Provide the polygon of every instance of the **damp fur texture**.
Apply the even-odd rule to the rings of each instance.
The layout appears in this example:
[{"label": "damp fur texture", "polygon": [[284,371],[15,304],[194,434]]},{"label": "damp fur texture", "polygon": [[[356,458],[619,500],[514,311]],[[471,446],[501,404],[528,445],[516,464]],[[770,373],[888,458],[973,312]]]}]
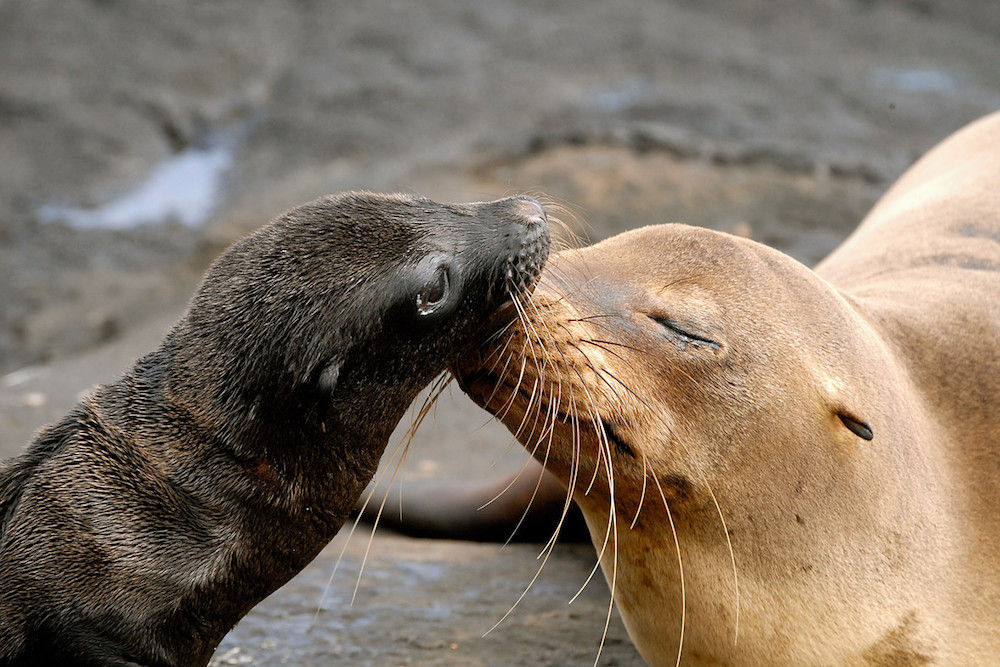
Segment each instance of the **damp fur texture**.
[{"label": "damp fur texture", "polygon": [[234,245],[210,267],[188,308],[157,349],[139,359],[117,382],[98,388],[59,422],[42,430],[22,456],[0,465],[0,664],[206,664],[223,635],[252,607],[299,571],[336,534],[375,470],[391,431],[417,392],[482,335],[498,307],[531,287],[548,254],[548,227],[540,204],[524,197],[468,204],[442,204],[410,196],[355,193],[323,198],[291,210]]}]

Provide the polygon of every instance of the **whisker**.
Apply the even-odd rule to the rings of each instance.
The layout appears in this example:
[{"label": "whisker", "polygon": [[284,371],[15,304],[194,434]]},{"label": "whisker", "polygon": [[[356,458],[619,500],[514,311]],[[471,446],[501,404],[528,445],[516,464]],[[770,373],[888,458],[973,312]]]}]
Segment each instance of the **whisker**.
[{"label": "whisker", "polygon": [[[504,546],[507,546],[523,523],[526,518],[539,489],[541,482],[544,477],[551,447],[552,438],[555,431],[555,420],[553,416],[553,422],[548,431],[549,436],[540,472],[534,488],[522,514],[507,540],[505,541]],[[536,450],[545,436],[544,432],[530,454],[534,458]],[[550,412],[555,412],[552,408],[550,402]]]},{"label": "whisker", "polygon": [[[551,538],[539,554],[541,562],[533,577],[518,598],[501,618],[488,630],[482,636],[484,637],[497,628],[511,614],[539,577],[554,549],[555,544],[571,505],[576,481],[576,467],[578,460],[577,454],[579,443],[578,437],[574,437],[573,460],[571,467],[570,482],[567,488],[567,495],[561,515]],[[576,408],[574,401],[571,409],[575,415]],[[574,430],[574,436],[578,435],[578,427]]]},{"label": "whisker", "polygon": [[415,435],[417,430],[431,410],[438,399],[450,382],[450,376],[448,381],[443,383],[435,392],[429,400],[425,400],[414,422],[408,430],[408,434],[403,449],[395,466],[385,493],[379,507],[363,557],[351,600],[352,606],[356,597],[367,561],[376,531],[390,491]]},{"label": "whisker", "polygon": [[665,508],[669,524],[675,545],[678,562],[681,592],[681,625],[680,629],[678,651],[675,663],[675,667],[679,667],[682,654],[686,621],[686,592],[683,565],[678,535],[675,526],[668,504],[659,482],[654,472],[653,480],[656,485]]},{"label": "whisker", "polygon": [[630,530],[634,529],[637,523],[642,507],[643,507],[647,484],[647,457],[644,451],[640,448],[640,452],[642,455],[642,463],[643,467],[642,474],[642,485],[640,497],[636,510],[636,512],[629,526]]},{"label": "whisker", "polygon": [[[585,581],[570,601],[570,604],[575,601],[591,581],[599,566],[604,554],[611,535],[611,523],[615,513],[614,503],[612,501],[609,511],[609,520],[603,544],[598,554],[597,562]],[[599,455],[608,455],[607,466],[609,477],[611,473],[610,449],[606,441],[605,435],[602,428],[597,420],[600,418],[593,414],[592,407],[588,407],[592,420],[595,432],[598,438],[598,451]],[[595,471],[599,469],[600,459],[595,466]],[[589,493],[590,487],[585,492],[585,496]],[[591,401],[588,396],[588,403]]]},{"label": "whisker", "polygon": [[[371,485],[371,489],[368,493],[349,531],[325,585],[315,612],[310,622],[309,629],[313,627],[328,595],[329,589],[354,534],[368,505],[373,497],[377,488],[377,474]],[[431,388],[417,414],[425,413],[441,393],[450,383],[454,376],[446,372],[440,375],[431,384]],[[390,460],[395,457],[402,447],[410,442],[420,424],[415,416],[394,450],[390,454]]]},{"label": "whisker", "polygon": [[[604,467],[610,501],[608,522],[597,560],[586,581],[569,602],[575,600],[589,584],[606,557],[610,559],[611,600],[595,665],[605,644],[614,602],[618,566],[619,534],[613,452],[602,422],[627,424],[639,417],[627,398],[632,396],[652,420],[662,426],[671,442],[679,444],[686,455],[696,462],[682,437],[678,437],[678,427],[605,364],[594,364],[593,347],[602,351],[611,363],[635,364],[632,351],[657,360],[655,352],[613,339],[619,330],[610,323],[615,313],[600,313],[560,319],[548,315],[574,295],[591,288],[595,279],[590,269],[569,252],[547,268],[549,293],[544,302],[529,293],[514,301],[518,319],[507,328],[510,332],[501,351],[493,353],[492,368],[503,365],[502,379],[516,358],[515,337],[523,334],[520,353],[522,364],[513,392],[498,414],[503,420],[511,410],[525,380],[533,369],[538,374],[514,437],[530,445],[530,456],[538,460],[543,441],[546,449],[540,458],[544,469],[548,465],[560,414],[566,415],[562,421],[569,426],[569,480],[564,508],[550,538],[538,554],[540,566],[524,591],[484,637],[508,617],[537,580],[553,551],[580,482],[583,460],[581,417],[577,404],[578,392],[584,394],[583,406],[590,415],[597,442],[592,476],[581,491],[589,495]],[[677,556],[681,590],[681,620],[677,659],[679,665],[686,633],[686,583],[678,531],[655,469],[656,462],[640,449],[642,461],[640,498],[627,529],[635,530],[644,504],[650,475],[664,505]],[[735,607],[734,644],[739,640],[740,596],[737,560],[723,511],[713,488],[702,472],[702,477],[716,510],[725,537],[733,572]],[[541,485],[541,475],[508,542],[522,525]],[[592,323],[594,336],[586,337],[566,326],[574,322]],[[674,367],[674,372],[692,382],[698,382],[686,368]],[[563,377],[575,391],[566,391],[569,407],[563,408]],[[572,348],[583,362],[569,360],[564,348]],[[490,398],[489,404],[504,383],[499,380]],[[567,335],[554,336],[555,327],[561,328]],[[602,339],[599,331],[607,331],[613,335]],[[605,418],[597,408],[599,398]],[[534,411],[534,417],[529,423],[527,414]],[[592,372],[596,381],[586,381]]]},{"label": "whisker", "polygon": [[[731,539],[721,506],[711,485],[707,479],[702,479],[713,503],[720,520],[726,541],[733,572],[735,617],[734,624],[734,644],[738,643],[740,608],[740,592],[737,565]],[[620,384],[650,411],[650,416],[658,421],[669,434],[671,441],[679,443],[690,458],[691,454],[686,445],[683,438],[678,438],[669,424],[654,410],[652,406],[615,375],[604,368],[605,373]]]},{"label": "whisker", "polygon": [[527,362],[527,358],[525,356],[522,360],[522,364],[516,385],[512,390],[511,395],[501,413],[498,414],[498,419],[502,421],[505,418],[517,395],[524,376],[524,373]]}]

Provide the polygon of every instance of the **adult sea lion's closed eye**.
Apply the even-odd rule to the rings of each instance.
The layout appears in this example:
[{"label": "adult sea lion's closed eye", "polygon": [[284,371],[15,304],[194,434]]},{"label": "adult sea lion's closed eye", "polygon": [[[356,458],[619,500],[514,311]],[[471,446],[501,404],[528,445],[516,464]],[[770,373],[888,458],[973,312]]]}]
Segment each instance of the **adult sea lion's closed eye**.
[{"label": "adult sea lion's closed eye", "polygon": [[690,344],[690,345],[718,350],[721,346],[719,342],[693,332],[679,325],[673,320],[665,315],[655,314],[649,314],[648,317],[665,329],[678,341],[678,346],[683,348]]}]

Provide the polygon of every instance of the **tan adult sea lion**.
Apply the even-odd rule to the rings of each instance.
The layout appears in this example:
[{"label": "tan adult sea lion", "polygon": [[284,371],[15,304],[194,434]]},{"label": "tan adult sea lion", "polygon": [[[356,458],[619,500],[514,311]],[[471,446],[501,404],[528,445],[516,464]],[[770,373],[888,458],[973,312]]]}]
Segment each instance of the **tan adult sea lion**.
[{"label": "tan adult sea lion", "polygon": [[[914,165],[887,193],[851,237],[814,270],[760,243],[704,229],[669,224],[630,231],[587,248],[561,252],[549,263],[518,327],[460,367],[458,379],[472,398],[499,417],[559,481],[544,477],[539,492],[547,506],[568,490],[581,509],[630,637],[649,664],[991,664],[1000,662],[1000,251],[1000,115],[989,116],[959,131]],[[525,474],[516,486],[533,490],[539,477]]]},{"label": "tan adult sea lion", "polygon": [[209,270],[186,311],[157,349],[139,359],[120,380],[97,389],[59,422],[41,431],[22,456],[0,465],[0,665],[205,665],[225,633],[252,607],[302,569],[337,532],[372,475],[392,430],[416,394],[464,350],[490,332],[484,327],[500,307],[530,287],[548,253],[548,225],[541,205],[524,197],[469,204],[442,204],[410,196],[355,193],[322,198],[291,210],[232,246]]}]

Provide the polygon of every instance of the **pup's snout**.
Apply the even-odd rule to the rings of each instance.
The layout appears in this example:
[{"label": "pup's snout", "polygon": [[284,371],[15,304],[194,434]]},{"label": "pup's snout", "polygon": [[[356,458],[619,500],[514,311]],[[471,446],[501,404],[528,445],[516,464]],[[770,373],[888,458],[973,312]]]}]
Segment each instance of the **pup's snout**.
[{"label": "pup's snout", "polygon": [[548,221],[546,215],[544,208],[537,200],[527,197],[513,197],[516,214],[520,221],[528,225],[540,225]]},{"label": "pup's snout", "polygon": [[508,259],[508,277],[521,291],[526,290],[533,286],[540,274],[550,250],[550,236],[549,227],[545,211],[541,204],[532,198],[524,197],[511,198],[516,222],[523,226],[512,241],[511,248],[511,255]]}]

